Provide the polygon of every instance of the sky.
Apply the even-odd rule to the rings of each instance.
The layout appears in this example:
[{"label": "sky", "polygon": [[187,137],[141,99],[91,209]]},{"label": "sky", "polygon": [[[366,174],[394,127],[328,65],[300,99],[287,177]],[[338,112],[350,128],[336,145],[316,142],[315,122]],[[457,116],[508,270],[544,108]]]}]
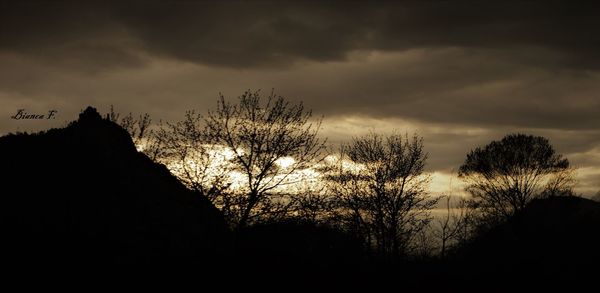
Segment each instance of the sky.
[{"label": "sky", "polygon": [[[302,102],[323,120],[322,136],[333,146],[371,131],[386,133],[417,133],[424,137],[426,149],[429,153],[428,170],[445,180],[434,187],[441,191],[472,149],[516,132],[545,136],[577,168],[578,192],[590,197],[600,189],[600,21],[597,4],[571,1],[397,1],[393,2],[313,1],[246,2],[170,1],[67,2],[53,1],[0,1],[0,134],[18,131],[33,131],[63,126],[90,104],[105,112],[113,105],[120,112],[149,113],[154,119],[172,121],[182,118],[186,110],[193,109],[203,112],[215,108],[219,92],[232,100],[248,89],[270,93],[271,89],[291,101]],[[57,109],[57,118],[52,120],[16,120],[10,118],[19,108],[35,114]]]}]

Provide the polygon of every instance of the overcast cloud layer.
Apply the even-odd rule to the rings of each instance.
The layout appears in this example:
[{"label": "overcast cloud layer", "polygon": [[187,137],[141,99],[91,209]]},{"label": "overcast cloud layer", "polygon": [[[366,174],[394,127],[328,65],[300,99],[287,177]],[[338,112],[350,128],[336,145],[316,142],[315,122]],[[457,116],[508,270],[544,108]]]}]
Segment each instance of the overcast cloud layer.
[{"label": "overcast cloud layer", "polygon": [[[600,188],[600,20],[592,3],[515,1],[428,2],[422,1],[396,3],[326,2],[271,3],[267,2],[184,2],[150,1],[86,4],[74,2],[46,2],[10,1],[0,3],[0,133],[56,127],[76,118],[78,112],[91,103],[105,112],[112,103],[121,112],[148,112],[156,119],[172,120],[181,117],[186,109],[195,108],[203,111],[214,106],[219,91],[232,99],[247,89],[275,90],[293,101],[302,101],[325,119],[323,133],[334,144],[369,131],[417,131],[423,136],[430,155],[429,170],[447,173],[458,167],[470,149],[512,132],[520,131],[545,136],[579,168],[580,192],[590,196]],[[22,108],[35,113],[57,108],[60,117],[54,121],[15,121],[9,117]]]}]

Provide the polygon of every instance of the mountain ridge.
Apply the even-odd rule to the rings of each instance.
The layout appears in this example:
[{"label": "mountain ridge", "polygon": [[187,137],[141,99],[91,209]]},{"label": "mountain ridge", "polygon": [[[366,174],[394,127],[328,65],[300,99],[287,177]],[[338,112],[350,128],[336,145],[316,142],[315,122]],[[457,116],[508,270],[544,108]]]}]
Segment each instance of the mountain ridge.
[{"label": "mountain ridge", "polygon": [[164,165],[156,163],[137,151],[128,133],[118,125],[102,117],[94,108],[88,107],[76,120],[65,127],[32,134],[10,134],[0,138],[0,177],[4,182],[0,208],[3,228],[8,234],[2,248],[4,256],[18,263],[25,259],[34,264],[58,257],[62,261],[90,265],[95,263],[110,264],[160,263],[165,262],[207,262],[226,255],[231,247],[231,235],[221,214],[208,200],[190,191],[174,177]]}]

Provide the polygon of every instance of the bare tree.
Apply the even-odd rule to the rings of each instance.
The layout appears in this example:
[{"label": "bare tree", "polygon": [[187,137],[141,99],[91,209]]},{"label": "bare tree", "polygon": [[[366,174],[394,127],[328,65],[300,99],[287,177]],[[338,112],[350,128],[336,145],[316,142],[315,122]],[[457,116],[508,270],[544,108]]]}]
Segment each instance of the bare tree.
[{"label": "bare tree", "polygon": [[231,169],[230,152],[222,146],[210,144],[205,133],[203,116],[193,111],[187,111],[183,120],[173,123],[160,124],[156,134],[161,139],[162,149],[157,161],[164,163],[178,179],[192,190],[207,198],[224,213],[228,219],[235,200],[227,189],[231,186],[232,180],[229,175]]},{"label": "bare tree", "polygon": [[478,227],[480,227],[481,217],[477,210],[476,206],[472,205],[476,202],[471,199],[467,198],[461,198],[455,208],[460,211],[458,216],[460,220],[458,227],[459,227],[455,235],[456,245],[462,245],[466,244],[473,239],[477,232]]},{"label": "bare tree", "polygon": [[435,255],[436,249],[436,244],[434,240],[435,236],[433,234],[433,230],[429,229],[429,225],[422,229],[417,233],[413,242],[415,247],[414,250],[413,255],[421,259],[429,259]]},{"label": "bare tree", "polygon": [[415,135],[411,140],[408,136],[392,135],[385,137],[374,133],[363,137],[355,138],[350,144],[342,146],[340,161],[329,178],[332,183],[332,192],[342,200],[352,230],[359,233],[381,255],[401,256],[407,253],[415,239],[431,220],[430,211],[439,199],[427,195],[426,189],[431,178],[423,172],[427,155],[423,150],[423,139]]},{"label": "bare tree", "polygon": [[450,246],[461,242],[462,237],[464,237],[464,231],[467,221],[466,219],[467,211],[465,210],[464,199],[456,206],[452,205],[452,196],[448,195],[443,196],[446,209],[444,217],[438,218],[435,222],[436,226],[432,233],[438,241],[440,246],[440,258],[445,258],[447,250]]},{"label": "bare tree", "polygon": [[550,195],[562,194],[561,190],[569,189],[572,183],[569,164],[568,160],[557,154],[546,138],[521,134],[511,134],[498,141],[493,141],[483,148],[479,147],[469,153],[464,163],[459,170],[459,176],[469,184],[468,191],[474,196],[472,206],[476,206],[485,222],[491,224],[504,220],[523,208],[534,198]]},{"label": "bare tree", "polygon": [[278,217],[285,213],[291,204],[283,187],[302,180],[293,174],[322,159],[322,152],[325,143],[317,137],[321,122],[311,123],[311,111],[306,111],[302,103],[293,104],[272,92],[266,99],[261,98],[260,92],[245,91],[239,98],[237,103],[227,102],[222,94],[219,99],[217,109],[209,112],[205,120],[211,143],[224,146],[232,151],[232,162],[235,166],[234,170],[240,173],[242,182],[236,191],[239,196],[237,211],[237,225],[240,230],[252,222],[265,217]]},{"label": "bare tree", "polygon": [[107,119],[119,125],[129,133],[136,148],[155,161],[160,154],[162,145],[161,137],[157,136],[151,126],[152,124],[152,119],[148,113],[140,114],[136,119],[131,112],[121,118],[120,113],[116,112],[113,105],[110,106],[110,111],[107,115]]},{"label": "bare tree", "polygon": [[338,212],[339,202],[335,197],[328,193],[325,186],[317,186],[316,188],[312,187],[304,187],[296,193],[292,195],[293,201],[295,202],[293,210],[295,217],[303,221],[319,224],[326,224],[333,227],[337,222],[339,216]]},{"label": "bare tree", "polygon": [[568,168],[561,170],[557,170],[551,178],[549,178],[543,191],[541,192],[540,197],[566,196],[575,196],[576,194],[573,188],[576,184],[577,180],[575,178],[575,170],[572,168]]},{"label": "bare tree", "polygon": [[203,117],[193,111],[186,112],[183,120],[172,123],[160,121],[156,127],[151,128],[151,119],[148,113],[140,115],[136,119],[131,112],[124,116],[114,110],[111,104],[110,111],[107,115],[107,119],[118,124],[129,133],[137,149],[141,151],[155,161],[163,164],[185,185],[192,190],[207,198],[227,215],[230,199],[226,190],[231,185],[228,174],[227,154],[222,147],[209,144],[205,134]]}]

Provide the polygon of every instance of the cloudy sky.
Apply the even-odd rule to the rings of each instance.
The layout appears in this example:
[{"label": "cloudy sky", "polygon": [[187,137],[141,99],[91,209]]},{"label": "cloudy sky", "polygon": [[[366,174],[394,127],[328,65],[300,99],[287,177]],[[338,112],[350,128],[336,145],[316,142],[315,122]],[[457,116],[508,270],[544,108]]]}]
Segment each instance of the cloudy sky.
[{"label": "cloudy sky", "polygon": [[[125,1],[100,3],[10,1],[0,0],[0,134],[17,131],[30,131],[62,126],[90,104],[106,112],[111,104],[120,112],[148,112],[154,119],[172,120],[180,118],[186,109],[197,109],[202,112],[214,107],[219,92],[232,99],[247,89],[261,89],[267,94],[271,89],[293,101],[303,101],[318,116],[324,115],[323,134],[333,145],[366,132],[417,132],[423,136],[430,156],[428,169],[447,176],[459,166],[470,149],[513,132],[523,132],[544,136],[578,168],[579,192],[590,196],[600,189],[600,19],[595,4],[551,1],[496,1],[332,2],[209,2]],[[58,110],[57,120],[26,121],[9,119],[19,108],[31,113],[43,113],[51,109]]]}]

